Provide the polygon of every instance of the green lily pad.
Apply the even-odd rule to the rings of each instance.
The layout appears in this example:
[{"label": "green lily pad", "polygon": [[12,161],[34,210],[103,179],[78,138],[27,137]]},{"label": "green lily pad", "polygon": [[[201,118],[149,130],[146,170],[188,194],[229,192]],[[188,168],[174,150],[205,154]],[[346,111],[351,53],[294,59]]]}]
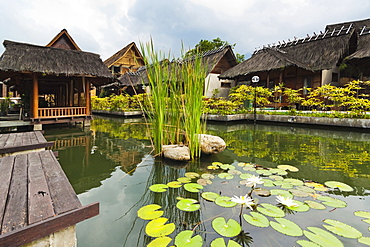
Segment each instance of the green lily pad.
[{"label": "green lily pad", "polygon": [[182,187],[182,183],[178,181],[174,181],[167,183],[167,186],[170,188],[178,188]]},{"label": "green lily pad", "polygon": [[263,181],[263,185],[266,187],[274,187],[275,186],[272,180],[268,179],[264,179],[260,180]]},{"label": "green lily pad", "polygon": [[301,186],[305,183],[304,182],[298,179],[290,178],[286,178],[285,177],[284,182],[287,182],[295,186]]},{"label": "green lily pad", "polygon": [[321,210],[326,209],[326,208],[327,207],[322,204],[316,201],[308,200],[303,201],[310,207],[310,208],[315,209]]},{"label": "green lily pad", "polygon": [[247,179],[253,176],[253,174],[247,173],[243,173],[239,175],[240,179]]},{"label": "green lily pad", "polygon": [[212,174],[208,173],[205,173],[201,175],[201,178],[206,179],[213,179],[216,177]]},{"label": "green lily pad", "polygon": [[197,200],[188,198],[184,199],[183,199],[177,202],[176,207],[180,209],[180,210],[187,211],[195,211],[199,209],[200,209],[200,205]]},{"label": "green lily pad", "polygon": [[250,166],[244,166],[243,169],[245,171],[256,171],[256,168],[252,165],[248,165]]},{"label": "green lily pad", "polygon": [[190,192],[199,192],[199,190],[205,188],[201,185],[196,183],[186,183],[188,184],[184,184],[184,189]]},{"label": "green lily pad", "polygon": [[349,192],[353,191],[354,189],[350,186],[344,183],[336,181],[328,181],[324,183],[327,187],[332,188],[338,188],[340,191]]},{"label": "green lily pad", "polygon": [[225,218],[221,217],[218,217],[212,221],[212,226],[215,231],[222,236],[227,237],[233,237],[238,235],[241,231],[241,227],[239,223],[233,219],[230,219],[226,222]]},{"label": "green lily pad", "polygon": [[289,191],[280,189],[271,189],[270,191],[271,195],[280,195],[286,198],[293,198],[292,192],[291,194]]},{"label": "green lily pad", "polygon": [[362,237],[362,233],[353,227],[346,224],[342,222],[335,220],[329,219],[325,219],[323,222],[330,225],[323,225],[326,229],[340,236],[348,238],[352,238],[356,239]]},{"label": "green lily pad", "polygon": [[303,247],[321,247],[321,246],[316,244],[316,243],[310,241],[304,240],[297,240],[296,243],[297,243]]},{"label": "green lily pad", "polygon": [[253,191],[253,193],[260,196],[267,197],[271,195],[270,191],[266,189],[262,188],[255,188]]},{"label": "green lily pad", "polygon": [[313,242],[316,243],[321,246],[330,247],[344,247],[344,246],[340,240],[332,234],[320,228],[316,227],[307,227],[308,230],[310,230],[310,231],[304,230],[303,232],[305,236]]},{"label": "green lily pad", "polygon": [[305,186],[297,186],[296,189],[302,191],[309,193],[314,193],[316,192],[315,189]]},{"label": "green lily pad", "polygon": [[370,212],[364,211],[356,211],[355,210],[354,215],[359,217],[366,218],[370,219]]},{"label": "green lily pad", "polygon": [[279,208],[278,207],[271,204],[266,203],[262,203],[257,207],[257,211],[258,211],[263,214],[272,217],[284,217],[285,215],[284,211]]},{"label": "green lily pad", "polygon": [[222,179],[228,179],[229,180],[234,178],[235,177],[231,174],[227,173],[222,173],[218,174],[218,177]]},{"label": "green lily pad", "polygon": [[242,172],[238,170],[229,170],[228,173],[235,176],[238,176],[242,174]]},{"label": "green lily pad", "polygon": [[284,180],[284,177],[283,177],[279,175],[272,175],[270,176],[269,177],[269,178],[274,180],[279,181]]},{"label": "green lily pad", "polygon": [[212,180],[208,179],[201,178],[197,180],[197,184],[199,184],[203,186],[209,185],[213,183]]},{"label": "green lily pad", "polygon": [[160,237],[168,235],[172,233],[175,229],[175,224],[173,223],[166,224],[166,222],[169,220],[166,218],[162,217],[160,218],[154,219],[149,222],[146,226],[145,230],[146,234],[152,237]]},{"label": "green lily pad", "polygon": [[250,215],[246,214],[243,214],[243,218],[250,224],[257,227],[268,227],[269,225],[269,221],[264,215],[257,212],[250,212]]},{"label": "green lily pad", "polygon": [[211,243],[210,247],[240,247],[242,246],[233,240],[229,239],[228,243],[226,246],[225,240],[222,238],[216,238],[218,239],[214,239]]},{"label": "green lily pad", "polygon": [[238,204],[235,202],[231,201],[231,198],[227,196],[220,196],[215,199],[215,204],[219,206],[228,208],[230,207],[234,207]]},{"label": "green lily pad", "polygon": [[309,211],[310,208],[309,205],[306,204],[300,201],[294,200],[292,201],[298,205],[296,206],[289,206],[289,207],[287,206],[286,208],[299,212],[304,212]]},{"label": "green lily pad", "polygon": [[309,197],[310,195],[309,193],[296,189],[289,189],[289,192],[293,194],[294,196],[301,197]]},{"label": "green lily pad", "polygon": [[227,169],[231,170],[236,169],[236,167],[232,165],[228,164],[223,164],[219,166],[221,167],[220,168],[224,170],[229,170]]},{"label": "green lily pad", "polygon": [[192,236],[194,232],[190,230],[186,230],[181,232],[175,237],[175,245],[178,247],[199,247],[203,246],[203,240],[201,236],[199,235],[197,235],[193,237]]},{"label": "green lily pad", "polygon": [[165,184],[153,184],[155,185],[151,185],[149,188],[151,191],[156,192],[163,192],[167,191],[168,186]]},{"label": "green lily pad", "polygon": [[160,205],[154,204],[150,204],[140,208],[137,212],[138,217],[145,220],[150,220],[155,219],[161,217],[164,213],[164,211],[157,211],[162,207]]},{"label": "green lily pad", "polygon": [[299,170],[298,168],[290,165],[279,165],[276,167],[282,170],[288,170],[292,172],[298,172]]},{"label": "green lily pad", "polygon": [[366,245],[370,246],[370,237],[362,237],[358,239],[358,242]]},{"label": "green lily pad", "polygon": [[284,176],[288,174],[286,171],[278,168],[274,168],[269,170],[272,174],[276,174],[282,176]]},{"label": "green lily pad", "polygon": [[262,169],[258,170],[256,170],[256,174],[257,173],[262,176],[269,176],[273,174],[268,170]]},{"label": "green lily pad", "polygon": [[191,182],[191,178],[185,177],[181,177],[176,180],[182,183],[190,183]]},{"label": "green lily pad", "polygon": [[322,203],[327,206],[328,206],[336,208],[345,208],[347,205],[347,203],[339,199],[334,198],[327,196],[319,196],[317,199],[324,202],[322,202]]},{"label": "green lily pad", "polygon": [[217,199],[216,198],[220,197],[220,195],[214,192],[203,192],[201,195],[203,199],[210,201],[214,201],[213,202]]},{"label": "green lily pad", "polygon": [[280,186],[281,188],[288,189],[292,189],[294,187],[291,183],[287,182],[286,182],[283,180],[276,180],[278,181],[274,181],[274,183],[276,186]]},{"label": "green lily pad", "polygon": [[200,177],[201,176],[197,173],[193,172],[187,172],[183,175],[185,175],[185,177],[193,179],[194,178]]},{"label": "green lily pad", "polygon": [[295,237],[302,236],[303,234],[302,229],[295,223],[287,219],[283,218],[276,218],[274,219],[278,222],[270,221],[270,223],[271,227],[277,231],[283,234],[290,236],[297,236]]},{"label": "green lily pad", "polygon": [[167,247],[168,245],[172,240],[170,237],[165,236],[163,237],[156,238],[150,242],[147,246],[148,247]]},{"label": "green lily pad", "polygon": [[316,191],[324,191],[322,192],[328,191],[328,189],[325,185],[315,182],[305,182],[305,186],[310,187],[314,187],[312,188]]}]

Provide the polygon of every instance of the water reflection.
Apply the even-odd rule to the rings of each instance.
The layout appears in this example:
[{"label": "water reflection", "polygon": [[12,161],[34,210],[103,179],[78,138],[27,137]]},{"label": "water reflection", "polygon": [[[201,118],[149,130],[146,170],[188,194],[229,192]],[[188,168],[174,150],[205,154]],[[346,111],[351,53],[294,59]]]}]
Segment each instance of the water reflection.
[{"label": "water reflection", "polygon": [[[370,143],[370,133],[344,131],[318,130],[267,125],[229,124],[208,124],[208,133],[220,136],[226,141],[228,147],[223,153],[215,155],[205,155],[199,160],[187,163],[157,160],[152,157],[146,126],[141,119],[108,118],[96,117],[89,130],[74,128],[46,131],[45,135],[48,141],[55,141],[54,150],[59,151],[59,161],[83,204],[99,201],[101,206],[100,215],[79,224],[77,230],[78,246],[144,246],[152,240],[145,236],[145,222],[137,217],[136,212],[141,206],[153,203],[161,205],[166,211],[166,217],[178,227],[178,231],[195,228],[204,238],[208,232],[208,243],[218,235],[211,233],[210,219],[221,209],[212,202],[201,201],[201,207],[208,210],[189,213],[176,209],[177,197],[200,199],[199,195],[181,190],[171,190],[163,194],[151,192],[148,188],[151,184],[171,182],[184,175],[186,171],[206,172],[208,165],[215,161],[231,164],[236,161],[256,163],[266,167],[275,167],[280,164],[289,164],[300,168],[300,172],[291,175],[296,178],[313,180],[321,183],[330,180],[337,180],[353,185],[357,189],[351,193],[338,193],[346,196],[350,211],[355,211],[358,207],[365,208],[369,206],[368,198],[370,185],[370,156],[367,149]],[[274,246],[279,241],[269,236],[276,236],[276,232],[270,228],[263,231],[257,231],[249,225],[245,235],[239,237],[250,240],[250,246]],[[234,217],[239,214],[238,209],[222,213],[224,217]],[[235,184],[233,191],[221,191],[228,194],[242,193]],[[310,227],[315,221],[305,219],[303,223]],[[292,240],[289,246],[295,245]]]}]

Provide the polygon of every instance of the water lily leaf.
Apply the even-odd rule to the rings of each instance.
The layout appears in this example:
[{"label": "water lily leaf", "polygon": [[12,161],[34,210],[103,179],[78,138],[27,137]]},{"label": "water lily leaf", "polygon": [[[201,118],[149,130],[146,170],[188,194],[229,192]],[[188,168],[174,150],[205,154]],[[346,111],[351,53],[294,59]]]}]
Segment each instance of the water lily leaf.
[{"label": "water lily leaf", "polygon": [[271,195],[280,195],[286,198],[293,198],[293,196],[290,192],[286,190],[276,189],[271,189],[270,191]]},{"label": "water lily leaf", "polygon": [[180,210],[187,211],[195,211],[199,209],[200,207],[200,205],[197,200],[193,199],[185,198],[187,199],[183,199],[177,202],[176,207],[180,209]]},{"label": "water lily leaf", "polygon": [[313,242],[314,242],[321,246],[330,247],[344,247],[344,246],[340,240],[332,234],[320,228],[316,227],[307,227],[308,230],[310,230],[310,231],[304,230],[303,232],[305,236]]},{"label": "water lily leaf", "polygon": [[312,188],[305,186],[297,186],[296,189],[302,191],[309,193],[315,193],[315,190]]},{"label": "water lily leaf", "polygon": [[236,167],[232,165],[228,164],[223,164],[219,166],[221,167],[220,168],[224,170],[229,170],[227,169],[231,170],[236,169]]},{"label": "water lily leaf", "polygon": [[222,207],[227,207],[227,208],[236,206],[238,204],[235,202],[231,201],[231,198],[227,196],[220,196],[215,199],[215,204]]},{"label": "water lily leaf", "polygon": [[327,187],[332,188],[338,188],[340,191],[349,192],[353,191],[354,189],[350,186],[344,183],[336,181],[328,181],[324,183]]},{"label": "water lily leaf", "polygon": [[364,218],[369,218],[370,220],[370,212],[364,211],[355,211],[354,214],[356,216]]},{"label": "water lily leaf", "polygon": [[182,183],[178,181],[174,181],[167,183],[167,186],[170,188],[177,188],[182,187]]},{"label": "water lily leaf", "polygon": [[235,177],[231,174],[227,173],[222,173],[218,174],[218,177],[222,179],[228,179],[229,180],[234,178]]},{"label": "water lily leaf", "polygon": [[216,198],[220,197],[220,195],[214,192],[203,192],[201,195],[203,199],[210,201],[215,201],[216,199]]},{"label": "water lily leaf", "polygon": [[242,174],[242,172],[238,170],[229,170],[228,172],[229,174],[238,176]]},{"label": "water lily leaf", "polygon": [[199,184],[203,186],[209,185],[213,183],[212,180],[208,179],[201,178],[197,180],[197,184]]},{"label": "water lily leaf", "polygon": [[269,225],[269,221],[264,215],[257,212],[250,212],[250,215],[246,214],[243,214],[243,218],[250,224],[257,227],[268,227]]},{"label": "water lily leaf", "polygon": [[243,170],[248,171],[256,171],[256,168],[252,165],[247,165],[243,167]]},{"label": "water lily leaf", "polygon": [[218,217],[212,221],[212,226],[215,231],[222,236],[227,237],[233,237],[238,235],[241,231],[241,227],[239,223],[233,219],[230,219],[226,222],[225,218],[221,217]]},{"label": "water lily leaf", "polygon": [[219,166],[211,165],[207,166],[207,169],[214,170],[220,169],[219,168]]},{"label": "water lily leaf", "polygon": [[270,191],[266,189],[262,188],[256,188],[253,190],[253,194],[254,192],[255,194],[260,196],[267,197],[271,195]]},{"label": "water lily leaf", "polygon": [[345,208],[347,205],[347,203],[339,199],[334,198],[327,196],[320,196],[316,199],[323,201],[323,203],[324,205],[336,208]]},{"label": "water lily leaf", "polygon": [[205,173],[200,176],[204,179],[213,179],[216,177],[212,174],[208,173]]},{"label": "water lily leaf", "polygon": [[328,191],[328,188],[326,187],[322,184],[314,182],[305,182],[305,186],[309,187],[313,187],[314,190],[319,191],[324,191],[322,192]]},{"label": "water lily leaf", "polygon": [[165,236],[163,237],[156,238],[147,245],[147,247],[167,247],[168,245],[172,240],[170,237]]},{"label": "water lily leaf", "polygon": [[146,226],[145,230],[146,234],[152,237],[160,237],[168,235],[172,233],[175,229],[175,224],[173,223],[166,224],[166,222],[169,220],[166,218],[162,217],[160,218],[154,219],[149,222]]},{"label": "water lily leaf", "polygon": [[201,236],[199,235],[197,235],[193,237],[192,236],[194,232],[190,230],[186,230],[181,232],[175,237],[175,245],[178,247],[199,247],[203,246],[203,240]]},{"label": "water lily leaf", "polygon": [[335,220],[329,219],[325,219],[323,222],[329,225],[323,225],[326,229],[340,236],[348,238],[352,238],[356,239],[362,237],[362,233],[353,227],[342,222]]},{"label": "water lily leaf", "polygon": [[193,172],[187,172],[183,175],[185,175],[185,177],[192,178],[190,179],[199,177],[201,176],[197,173]]},{"label": "water lily leaf", "polygon": [[185,177],[181,177],[176,180],[182,183],[190,183],[191,182],[191,178]]},{"label": "water lily leaf", "polygon": [[[363,219],[362,221],[368,224],[370,224],[370,219]],[[370,232],[370,227],[369,230]]]},{"label": "water lily leaf", "polygon": [[293,194],[294,196],[301,197],[309,197],[310,195],[309,193],[296,189],[289,189],[289,192]]},{"label": "water lily leaf", "polygon": [[278,222],[270,221],[270,223],[271,227],[277,231],[283,234],[290,236],[302,236],[303,234],[303,232],[301,228],[295,223],[287,219],[283,218],[276,218],[274,219]]},{"label": "water lily leaf", "polygon": [[297,243],[303,247],[321,247],[321,246],[316,244],[316,243],[310,241],[304,240],[299,240],[295,242]]},{"label": "water lily leaf", "polygon": [[284,180],[284,177],[283,177],[279,175],[272,175],[270,176],[269,177],[269,178],[274,180],[279,181]]},{"label": "water lily leaf", "polygon": [[218,239],[214,239],[211,243],[210,247],[239,247],[242,246],[233,240],[229,239],[227,246],[226,245],[225,240],[222,238],[216,238]]},{"label": "water lily leaf", "polygon": [[310,208],[315,209],[322,210],[327,208],[322,204],[318,202],[310,200],[306,200],[304,201]]},{"label": "water lily leaf", "polygon": [[277,186],[281,186],[281,188],[288,189],[292,189],[294,187],[291,183],[287,182],[286,182],[283,180],[277,180],[279,181],[274,181],[274,184]]},{"label": "water lily leaf", "polygon": [[286,178],[282,181],[287,182],[295,186],[301,186],[305,183],[304,182],[298,179],[290,178]]},{"label": "water lily leaf", "polygon": [[276,174],[282,176],[284,176],[288,174],[286,171],[278,168],[274,168],[269,170],[272,174]]},{"label": "water lily leaf", "polygon": [[298,168],[290,165],[279,165],[276,167],[282,170],[288,170],[292,172],[298,172],[299,170]]},{"label": "water lily leaf", "polygon": [[309,211],[310,208],[309,205],[306,204],[300,201],[294,200],[292,201],[298,205],[296,206],[289,206],[289,207],[287,206],[286,208],[299,212],[304,212]]},{"label": "water lily leaf", "polygon": [[223,163],[219,162],[212,162],[212,165],[219,166],[223,165]]},{"label": "water lily leaf", "polygon": [[271,204],[266,203],[262,203],[257,207],[257,211],[259,211],[261,213],[271,217],[284,217],[285,215],[284,211],[279,208],[278,207]]},{"label": "water lily leaf", "polygon": [[274,187],[275,186],[272,180],[267,179],[263,179],[260,181],[263,181],[263,185],[266,187]]},{"label": "water lily leaf", "polygon": [[154,204],[150,204],[140,208],[137,212],[138,217],[145,220],[150,220],[155,219],[161,217],[164,213],[164,211],[157,211],[162,207],[160,205]]},{"label": "water lily leaf", "polygon": [[167,191],[168,186],[165,184],[153,184],[155,185],[151,185],[149,188],[151,191],[156,192],[163,192]]},{"label": "water lily leaf", "polygon": [[262,169],[258,170],[256,170],[256,174],[257,173],[262,176],[269,176],[273,174],[268,170]]},{"label": "water lily leaf", "polygon": [[184,184],[184,189],[190,192],[199,192],[199,190],[205,188],[201,185],[196,183],[186,183],[188,184]]},{"label": "water lily leaf", "polygon": [[247,179],[253,176],[253,174],[247,173],[243,173],[239,175],[240,179]]},{"label": "water lily leaf", "polygon": [[362,237],[358,239],[358,242],[366,245],[370,246],[370,237]]}]

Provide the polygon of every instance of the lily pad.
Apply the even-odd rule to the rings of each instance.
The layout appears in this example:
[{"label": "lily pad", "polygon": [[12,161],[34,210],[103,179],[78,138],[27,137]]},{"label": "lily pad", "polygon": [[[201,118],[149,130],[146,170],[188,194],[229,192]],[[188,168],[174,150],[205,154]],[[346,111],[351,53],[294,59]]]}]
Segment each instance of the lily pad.
[{"label": "lily pad", "polygon": [[309,193],[296,189],[289,189],[289,192],[293,194],[294,196],[301,197],[309,197],[310,195]]},{"label": "lily pad", "polygon": [[316,227],[307,227],[308,230],[310,230],[310,231],[304,230],[303,232],[305,236],[313,242],[314,242],[321,246],[330,247],[344,247],[343,243],[336,237],[332,234],[320,228]]},{"label": "lily pad", "polygon": [[366,245],[370,246],[370,237],[362,237],[358,239],[358,242]]},{"label": "lily pad", "polygon": [[276,167],[282,170],[288,170],[292,172],[298,172],[299,170],[298,168],[290,165],[279,165]]},{"label": "lily pad", "polygon": [[157,204],[150,204],[140,208],[137,212],[138,217],[145,220],[150,220],[155,219],[161,217],[164,213],[164,211],[159,211],[157,210],[161,208],[161,206]]},{"label": "lily pad", "polygon": [[310,241],[304,240],[299,240],[295,242],[297,243],[303,247],[321,247],[321,246],[316,244],[316,243]]},{"label": "lily pad", "polygon": [[285,180],[283,179],[285,178],[279,175],[272,175],[270,176],[269,177],[269,178],[277,181],[281,180]]},{"label": "lily pad", "polygon": [[277,231],[283,234],[290,236],[297,236],[295,237],[302,236],[303,234],[302,229],[295,223],[287,219],[283,218],[276,218],[274,219],[278,222],[270,221],[270,223],[271,227]]},{"label": "lily pad", "polygon": [[236,167],[232,165],[228,164],[223,164],[219,166],[221,167],[220,168],[224,170],[229,170],[227,169],[231,170],[236,169]]},{"label": "lily pad", "polygon": [[299,212],[304,212],[309,211],[310,208],[309,205],[306,204],[300,201],[294,200],[292,201],[298,205],[296,206],[287,206],[286,208]]},{"label": "lily pad", "polygon": [[238,170],[229,170],[228,173],[235,176],[238,176],[242,174],[242,172]]},{"label": "lily pad", "polygon": [[287,182],[286,182],[283,180],[276,180],[278,181],[274,181],[274,183],[276,186],[280,186],[281,188],[288,189],[292,189],[294,187],[291,183]]},{"label": "lily pad", "polygon": [[149,188],[151,191],[156,192],[163,192],[167,191],[168,186],[165,184],[153,184],[155,185],[151,185]]},{"label": "lily pad", "polygon": [[185,177],[181,177],[176,180],[182,183],[190,183],[191,182],[191,178]]},{"label": "lily pad", "polygon": [[230,207],[234,207],[238,204],[235,202],[231,201],[231,198],[227,196],[220,196],[215,199],[215,204],[219,206],[228,208]]},{"label": "lily pad", "polygon": [[243,170],[248,171],[256,171],[256,168],[252,165],[247,165],[243,167]]},{"label": "lily pad", "polygon": [[260,180],[263,181],[263,185],[266,187],[274,187],[275,186],[272,180],[268,179],[264,179]]},{"label": "lily pad", "polygon": [[247,179],[253,176],[253,174],[247,173],[243,173],[239,175],[240,179]]},{"label": "lily pad", "polygon": [[336,208],[345,208],[347,205],[347,203],[339,199],[334,198],[327,196],[319,196],[317,199],[324,202],[322,202],[322,203],[327,206],[328,206]]},{"label": "lily pad", "polygon": [[260,196],[267,197],[271,195],[270,191],[266,189],[262,188],[256,188],[253,190],[253,194],[254,192],[255,194]]},{"label": "lily pad", "polygon": [[343,237],[356,239],[362,237],[362,233],[353,227],[346,224],[342,222],[335,220],[329,219],[325,219],[323,222],[329,225],[323,225],[327,230],[331,231],[331,232]]},{"label": "lily pad", "polygon": [[287,182],[295,186],[301,186],[305,183],[304,182],[298,179],[290,178],[286,178],[285,177],[284,182]]},{"label": "lily pad", "polygon": [[212,180],[208,179],[201,178],[197,180],[197,184],[199,184],[203,186],[209,185],[213,183]]},{"label": "lily pad", "polygon": [[315,189],[305,186],[297,186],[296,189],[302,191],[309,193],[314,193],[316,192]]},{"label": "lily pad", "polygon": [[326,208],[327,207],[322,204],[316,201],[308,200],[303,201],[310,207],[310,208],[315,209],[321,210],[326,209]]},{"label": "lily pad", "polygon": [[250,224],[257,227],[268,227],[269,225],[269,221],[264,215],[257,212],[250,212],[250,215],[246,214],[243,214],[243,218]]},{"label": "lily pad", "polygon": [[222,173],[218,174],[218,177],[222,179],[228,179],[229,180],[234,178],[235,177],[231,174],[227,173]]},{"label": "lily pad", "polygon": [[183,199],[177,202],[176,207],[180,209],[180,210],[187,211],[195,211],[199,209],[200,207],[200,205],[197,200],[188,198],[184,199]]},{"label": "lily pad", "polygon": [[201,178],[206,179],[213,179],[216,177],[212,174],[208,173],[205,173],[201,175]]},{"label": "lily pad", "polygon": [[205,188],[201,185],[196,183],[186,183],[188,184],[184,184],[184,189],[190,192],[199,192],[199,190]]},{"label": "lily pad", "polygon": [[259,169],[261,170],[256,170],[256,174],[257,173],[262,176],[269,176],[273,174],[268,170],[264,169]]},{"label": "lily pad", "polygon": [[190,179],[199,177],[201,176],[197,173],[193,172],[187,172],[183,175],[185,175],[185,177],[192,178]]},{"label": "lily pad", "polygon": [[212,226],[215,231],[222,236],[227,237],[233,237],[238,235],[241,231],[241,227],[239,223],[233,219],[230,219],[226,222],[225,218],[221,217],[218,217],[212,221]]},{"label": "lily pad", "polygon": [[272,217],[284,217],[285,215],[284,211],[279,208],[278,207],[271,204],[266,203],[262,203],[257,207],[257,211],[258,211],[263,214]]},{"label": "lily pad", "polygon": [[286,171],[278,168],[274,168],[269,170],[272,174],[276,174],[282,176],[284,176],[288,174]]},{"label": "lily pad", "polygon": [[203,192],[201,195],[203,199],[210,201],[215,201],[216,199],[216,198],[220,197],[220,195],[214,192]]},{"label": "lily pad", "polygon": [[145,230],[146,234],[152,237],[160,237],[168,235],[172,233],[175,229],[175,224],[173,223],[166,224],[166,222],[169,220],[166,218],[162,217],[160,218],[154,219],[149,222],[146,226]]},{"label": "lily pad", "polygon": [[292,192],[291,194],[289,191],[280,189],[271,189],[270,191],[271,195],[280,195],[287,198],[293,198]]},{"label": "lily pad", "polygon": [[233,240],[229,239],[228,243],[226,246],[225,240],[222,238],[216,238],[218,239],[214,239],[211,243],[210,247],[239,247],[242,246]]},{"label": "lily pad", "polygon": [[168,245],[172,240],[170,237],[165,236],[163,237],[156,238],[150,242],[147,246],[148,247],[167,247]]},{"label": "lily pad", "polygon": [[199,247],[203,246],[203,240],[201,236],[199,235],[197,235],[193,237],[192,236],[194,232],[190,230],[186,230],[181,232],[175,237],[175,245],[178,247],[187,247],[185,246],[194,247]]},{"label": "lily pad", "polygon": [[356,216],[364,218],[369,218],[370,220],[370,212],[364,211],[355,211],[354,214]]},{"label": "lily pad", "polygon": [[178,188],[182,187],[182,183],[178,181],[174,181],[167,183],[167,186],[170,188]]},{"label": "lily pad", "polygon": [[336,181],[328,181],[324,183],[327,187],[332,188],[338,188],[340,191],[349,192],[353,191],[354,189],[350,186],[344,183]]}]

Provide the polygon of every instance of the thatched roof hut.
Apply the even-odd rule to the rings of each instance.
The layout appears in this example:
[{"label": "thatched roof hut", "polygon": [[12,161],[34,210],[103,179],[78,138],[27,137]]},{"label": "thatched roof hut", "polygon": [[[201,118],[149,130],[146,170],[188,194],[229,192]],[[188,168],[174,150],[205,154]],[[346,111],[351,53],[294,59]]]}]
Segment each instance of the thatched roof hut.
[{"label": "thatched roof hut", "polygon": [[39,73],[45,76],[47,75],[58,76],[81,76],[90,77],[93,84],[98,85],[106,83],[113,78],[112,75],[102,61],[99,55],[91,53],[73,50],[69,50],[14,42],[5,40],[3,44],[6,50],[2,55],[0,59],[0,81],[18,73]]}]

